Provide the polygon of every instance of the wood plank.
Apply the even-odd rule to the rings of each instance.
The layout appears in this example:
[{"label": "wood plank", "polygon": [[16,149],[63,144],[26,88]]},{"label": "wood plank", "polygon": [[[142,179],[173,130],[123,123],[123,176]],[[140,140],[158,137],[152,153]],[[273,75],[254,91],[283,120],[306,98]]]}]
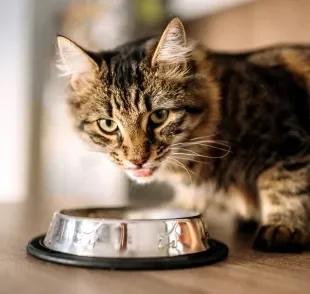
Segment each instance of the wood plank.
[{"label": "wood plank", "polygon": [[310,252],[299,254],[270,254],[258,252],[251,249],[251,238],[226,232],[222,226],[210,226],[211,235],[227,243],[231,250],[228,260],[211,266],[185,270],[167,271],[144,271],[136,272],[97,270],[93,270],[63,266],[41,261],[27,255],[25,248],[26,244],[32,237],[45,232],[54,211],[59,209],[63,205],[62,201],[56,202],[36,203],[6,205],[0,205],[0,232],[1,236],[0,249],[0,293],[52,294],[56,292],[69,294],[100,293],[118,294],[123,293],[143,294],[147,292],[152,293],[191,293],[195,294],[210,293],[261,293],[268,294],[279,293],[283,294],[290,293],[300,294],[309,293],[310,283]]}]

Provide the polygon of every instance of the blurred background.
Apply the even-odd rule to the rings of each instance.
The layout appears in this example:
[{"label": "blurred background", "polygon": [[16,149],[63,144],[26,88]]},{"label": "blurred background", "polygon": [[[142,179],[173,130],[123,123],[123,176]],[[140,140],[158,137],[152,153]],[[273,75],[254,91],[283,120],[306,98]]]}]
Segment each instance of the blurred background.
[{"label": "blurred background", "polygon": [[65,203],[91,205],[122,205],[137,201],[149,204],[171,198],[171,190],[167,187],[155,185],[138,187],[128,181],[121,172],[100,154],[91,152],[81,142],[72,129],[65,102],[64,81],[59,77],[55,67],[55,35],[60,33],[70,38],[85,48],[91,50],[109,49],[133,39],[161,32],[169,20],[178,15],[184,23],[189,36],[193,37],[213,49],[232,51],[252,49],[277,43],[308,43],[310,39],[310,0],[136,0],[56,0],[52,1],[38,0],[10,0],[0,4],[2,43],[0,47],[2,108],[0,106],[1,130],[0,159],[0,201],[4,202],[23,201],[28,198],[45,199],[56,199]]}]

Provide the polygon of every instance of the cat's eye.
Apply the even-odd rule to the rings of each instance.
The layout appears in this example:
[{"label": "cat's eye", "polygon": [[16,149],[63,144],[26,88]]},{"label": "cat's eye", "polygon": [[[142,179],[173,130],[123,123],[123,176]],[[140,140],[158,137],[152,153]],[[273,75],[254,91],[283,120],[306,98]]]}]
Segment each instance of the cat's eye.
[{"label": "cat's eye", "polygon": [[168,117],[169,113],[169,111],[167,110],[161,109],[163,110],[158,110],[153,112],[150,117],[151,122],[158,125],[159,124],[163,124],[161,123],[165,122]]},{"label": "cat's eye", "polygon": [[115,132],[118,128],[118,126],[116,122],[112,120],[106,119],[101,119],[97,121],[98,123],[98,125],[102,131],[109,133],[111,133]]}]

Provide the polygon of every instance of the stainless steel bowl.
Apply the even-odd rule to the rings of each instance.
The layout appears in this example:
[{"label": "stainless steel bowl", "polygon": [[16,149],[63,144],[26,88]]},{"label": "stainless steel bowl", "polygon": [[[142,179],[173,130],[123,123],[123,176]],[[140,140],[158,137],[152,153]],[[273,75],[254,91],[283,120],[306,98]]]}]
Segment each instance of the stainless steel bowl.
[{"label": "stainless steel bowl", "polygon": [[76,210],[64,210],[55,213],[43,242],[45,246],[53,251],[81,256],[90,257],[126,258],[133,257],[141,258],[150,257],[167,257],[184,255],[201,252],[204,252],[209,249],[209,237],[201,215],[194,212],[179,210],[165,210],[161,209],[145,210],[121,209],[78,209]]}]

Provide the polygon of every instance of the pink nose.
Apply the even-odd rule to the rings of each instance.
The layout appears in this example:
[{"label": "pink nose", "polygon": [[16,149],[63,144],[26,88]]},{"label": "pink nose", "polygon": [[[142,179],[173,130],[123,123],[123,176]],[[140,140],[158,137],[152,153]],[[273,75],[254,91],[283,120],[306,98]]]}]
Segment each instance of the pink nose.
[{"label": "pink nose", "polygon": [[142,166],[147,160],[147,158],[140,158],[138,159],[131,159],[130,162],[138,166]]}]

